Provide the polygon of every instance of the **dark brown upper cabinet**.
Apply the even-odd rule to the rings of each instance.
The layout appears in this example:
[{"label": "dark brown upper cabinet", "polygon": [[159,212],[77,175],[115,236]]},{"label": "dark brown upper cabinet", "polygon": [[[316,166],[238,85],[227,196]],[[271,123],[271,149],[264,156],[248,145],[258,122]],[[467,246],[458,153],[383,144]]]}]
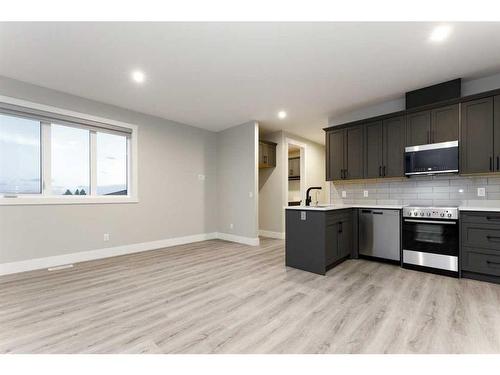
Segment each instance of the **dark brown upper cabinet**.
[{"label": "dark brown upper cabinet", "polygon": [[457,103],[449,106],[408,114],[406,118],[407,146],[411,146],[458,140],[459,120],[459,108]]},{"label": "dark brown upper cabinet", "polygon": [[343,178],[344,172],[344,130],[342,129],[340,130],[330,131],[326,133],[326,152],[327,156],[326,163],[326,178],[328,181],[339,180]]},{"label": "dark brown upper cabinet", "polygon": [[500,171],[500,95],[494,97],[494,155],[495,161],[494,159],[495,164],[494,168],[496,172]]},{"label": "dark brown upper cabinet", "polygon": [[365,178],[376,178],[382,176],[383,152],[383,121],[375,121],[377,122],[367,123],[365,127]]},{"label": "dark brown upper cabinet", "polygon": [[358,179],[363,178],[364,173],[363,168],[363,151],[364,149],[363,144],[364,140],[363,133],[363,127],[361,126],[354,127],[345,129],[345,137],[344,144],[346,149],[345,152],[346,156],[344,162],[345,168],[344,179]]},{"label": "dark brown upper cabinet", "polygon": [[260,140],[259,143],[259,169],[264,168],[269,168],[276,167],[276,148],[277,144],[273,142],[266,141]]},{"label": "dark brown upper cabinet", "polygon": [[407,146],[421,145],[430,143],[431,115],[431,111],[424,111],[407,115],[406,122]]},{"label": "dark brown upper cabinet", "polygon": [[363,143],[364,139],[362,125],[348,128],[330,131],[326,133],[327,155],[327,180],[354,179],[363,178]]},{"label": "dark brown upper cabinet", "polygon": [[456,141],[459,137],[459,105],[457,104],[435,109],[431,111],[431,143],[435,143],[451,141]]},{"label": "dark brown upper cabinet", "polygon": [[399,116],[393,118],[387,119],[383,121],[383,177],[400,177],[404,176],[404,159],[405,137],[405,116]]},{"label": "dark brown upper cabinet", "polygon": [[495,151],[494,146],[494,134],[500,131],[494,131],[494,97],[490,97],[461,103],[461,110],[460,152],[460,171],[462,174],[491,172],[498,166],[494,164],[494,155]]},{"label": "dark brown upper cabinet", "polygon": [[404,175],[404,166],[405,128],[405,120],[404,115],[379,121],[365,124],[365,178],[399,177]]}]

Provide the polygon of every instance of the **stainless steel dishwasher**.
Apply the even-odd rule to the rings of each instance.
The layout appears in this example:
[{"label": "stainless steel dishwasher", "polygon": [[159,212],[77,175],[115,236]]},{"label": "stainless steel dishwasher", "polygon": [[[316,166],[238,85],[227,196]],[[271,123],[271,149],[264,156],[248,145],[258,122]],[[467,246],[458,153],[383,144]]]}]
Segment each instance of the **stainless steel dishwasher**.
[{"label": "stainless steel dishwasher", "polygon": [[378,209],[360,209],[359,214],[359,254],[383,259],[400,261],[400,210]]}]

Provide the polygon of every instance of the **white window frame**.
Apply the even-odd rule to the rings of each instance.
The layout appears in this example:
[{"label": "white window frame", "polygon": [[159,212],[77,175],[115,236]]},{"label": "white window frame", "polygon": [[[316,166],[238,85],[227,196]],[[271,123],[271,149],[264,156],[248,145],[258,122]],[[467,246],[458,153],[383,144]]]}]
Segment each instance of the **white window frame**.
[{"label": "white window frame", "polygon": [[[50,177],[51,161],[50,138],[51,124],[40,120],[42,134],[41,141],[41,153],[42,189],[41,194],[0,194],[0,205],[31,205],[88,204],[138,203],[138,126],[132,124],[54,107],[0,95],[0,102],[23,107],[97,122],[110,125],[128,129],[131,131],[127,144],[127,195],[108,195],[100,196],[96,195],[97,170],[91,167],[90,184],[91,190],[89,195],[82,196],[68,195],[51,195]],[[97,164],[92,161],[96,156],[96,130],[90,130],[90,166]]]}]

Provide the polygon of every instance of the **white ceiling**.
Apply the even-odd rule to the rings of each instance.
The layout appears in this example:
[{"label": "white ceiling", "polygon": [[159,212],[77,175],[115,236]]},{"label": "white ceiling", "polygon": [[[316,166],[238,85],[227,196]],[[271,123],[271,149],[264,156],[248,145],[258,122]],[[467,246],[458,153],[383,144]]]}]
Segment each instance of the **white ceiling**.
[{"label": "white ceiling", "polygon": [[[404,92],[457,77],[472,78],[500,71],[500,23],[454,23],[451,37],[442,44],[429,43],[428,37],[435,23],[0,23],[0,75],[5,76],[207,129],[218,131],[255,118],[267,130],[283,129],[323,143],[323,130],[329,115],[339,115],[362,106],[402,96]],[[144,70],[148,81],[140,87],[130,81],[129,74],[135,67]],[[281,108],[289,112],[286,120],[278,120],[276,114]]]}]

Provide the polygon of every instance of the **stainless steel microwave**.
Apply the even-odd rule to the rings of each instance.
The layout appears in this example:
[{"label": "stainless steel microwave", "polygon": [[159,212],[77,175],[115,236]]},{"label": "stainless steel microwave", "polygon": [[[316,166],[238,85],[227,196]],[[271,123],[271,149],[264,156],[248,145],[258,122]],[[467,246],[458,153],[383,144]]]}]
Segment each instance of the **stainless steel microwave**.
[{"label": "stainless steel microwave", "polygon": [[451,141],[446,142],[406,147],[405,150],[405,176],[418,175],[438,174],[447,173],[458,173],[459,169],[459,148],[458,141]]}]

